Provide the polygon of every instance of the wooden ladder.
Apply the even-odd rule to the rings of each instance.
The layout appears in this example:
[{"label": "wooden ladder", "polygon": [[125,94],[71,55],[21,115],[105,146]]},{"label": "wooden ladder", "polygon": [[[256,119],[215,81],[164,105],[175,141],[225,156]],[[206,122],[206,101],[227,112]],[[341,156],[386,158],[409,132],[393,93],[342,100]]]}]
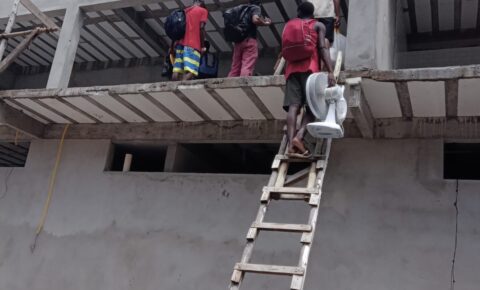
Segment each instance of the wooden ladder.
[{"label": "wooden ladder", "polygon": [[[247,233],[247,242],[242,255],[241,262],[236,264],[231,279],[230,290],[238,290],[246,273],[253,273],[292,276],[290,289],[299,290],[303,289],[306,275],[309,257],[313,241],[322,193],[322,187],[327,166],[331,144],[331,139],[316,140],[315,151],[312,159],[297,159],[289,158],[285,155],[287,146],[287,139],[285,135],[272,165],[272,172],[267,186],[263,188],[263,192],[261,196],[261,203],[256,218]],[[255,243],[261,231],[269,231],[301,233],[301,252],[298,266],[287,266],[254,264],[250,263]],[[305,200],[310,207],[308,224],[265,223],[264,220],[271,200]],[[287,173],[290,163],[306,163],[306,168],[290,176]],[[288,187],[290,185],[307,178],[307,187]]]}]

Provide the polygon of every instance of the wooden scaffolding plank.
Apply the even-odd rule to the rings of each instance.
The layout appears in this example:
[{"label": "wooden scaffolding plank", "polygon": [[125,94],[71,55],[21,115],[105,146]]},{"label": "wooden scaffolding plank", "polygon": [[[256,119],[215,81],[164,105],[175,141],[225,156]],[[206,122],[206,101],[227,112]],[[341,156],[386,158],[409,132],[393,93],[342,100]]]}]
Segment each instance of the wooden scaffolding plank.
[{"label": "wooden scaffolding plank", "polygon": [[0,39],[4,39],[13,38],[21,36],[27,36],[35,30],[37,30],[37,33],[40,33],[52,31],[50,29],[42,27],[39,28],[22,31],[9,33],[4,33],[0,34]]},{"label": "wooden scaffolding plank", "polygon": [[1,73],[7,69],[10,64],[14,62],[15,58],[22,53],[22,51],[26,49],[33,39],[37,36],[39,30],[38,28],[32,31],[31,31],[29,35],[0,63],[0,73]]},{"label": "wooden scaffolding plank", "polygon": [[[14,24],[20,1],[21,0],[14,0],[14,2],[9,17],[4,33],[11,33]],[[4,39],[0,41],[0,61],[2,60],[7,46],[7,41],[8,40]]]}]

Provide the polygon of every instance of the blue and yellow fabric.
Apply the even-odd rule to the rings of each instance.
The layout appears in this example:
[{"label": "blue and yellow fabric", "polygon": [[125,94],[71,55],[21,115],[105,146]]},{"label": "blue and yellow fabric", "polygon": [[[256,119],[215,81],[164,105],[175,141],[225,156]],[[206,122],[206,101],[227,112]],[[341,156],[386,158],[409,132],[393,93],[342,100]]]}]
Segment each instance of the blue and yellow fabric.
[{"label": "blue and yellow fabric", "polygon": [[183,74],[184,73],[189,72],[196,76],[198,75],[198,71],[199,69],[201,56],[200,52],[190,47],[181,45],[177,45],[175,48],[175,60],[173,68],[173,73],[179,73]]}]

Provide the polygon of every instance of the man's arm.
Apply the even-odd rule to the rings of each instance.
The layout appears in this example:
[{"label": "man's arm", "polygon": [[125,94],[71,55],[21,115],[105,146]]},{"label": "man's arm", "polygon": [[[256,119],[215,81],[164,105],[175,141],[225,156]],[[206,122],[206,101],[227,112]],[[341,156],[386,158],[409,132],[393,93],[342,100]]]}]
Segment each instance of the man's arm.
[{"label": "man's arm", "polygon": [[340,0],[333,0],[335,9],[335,15],[336,13],[335,20],[335,26],[338,27],[340,26]]},{"label": "man's arm", "polygon": [[252,23],[257,26],[267,26],[271,25],[272,22],[271,21],[269,18],[265,18],[258,15],[253,15],[252,18]]},{"label": "man's arm", "polygon": [[319,58],[319,67],[322,67],[322,60],[328,72],[328,76],[329,86],[334,86],[336,82],[333,73],[333,67],[331,62],[329,49],[327,47],[325,41],[326,28],[324,24],[319,22],[318,21],[315,25],[315,30],[317,31],[318,35],[318,52],[320,57]]},{"label": "man's arm", "polygon": [[204,22],[201,23],[200,32],[200,40],[202,51],[203,54],[203,50],[205,47],[206,31],[205,29],[206,23]]},{"label": "man's arm", "polygon": [[267,26],[271,25],[272,21],[268,18],[262,16],[261,8],[256,6],[254,6],[250,8],[250,13],[252,13],[252,23],[257,26]]}]

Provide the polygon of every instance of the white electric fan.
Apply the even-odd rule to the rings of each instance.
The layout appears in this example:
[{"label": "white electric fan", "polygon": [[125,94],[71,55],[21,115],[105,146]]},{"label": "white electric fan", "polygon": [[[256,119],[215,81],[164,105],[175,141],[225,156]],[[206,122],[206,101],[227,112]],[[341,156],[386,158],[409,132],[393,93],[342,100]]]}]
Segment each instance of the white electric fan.
[{"label": "white electric fan", "polygon": [[307,125],[308,132],[315,138],[344,138],[344,130],[342,124],[346,117],[347,113],[347,104],[344,95],[345,87],[338,85],[328,88],[328,75],[324,72],[314,73],[308,78],[306,86],[306,95],[308,104],[317,121]]}]

